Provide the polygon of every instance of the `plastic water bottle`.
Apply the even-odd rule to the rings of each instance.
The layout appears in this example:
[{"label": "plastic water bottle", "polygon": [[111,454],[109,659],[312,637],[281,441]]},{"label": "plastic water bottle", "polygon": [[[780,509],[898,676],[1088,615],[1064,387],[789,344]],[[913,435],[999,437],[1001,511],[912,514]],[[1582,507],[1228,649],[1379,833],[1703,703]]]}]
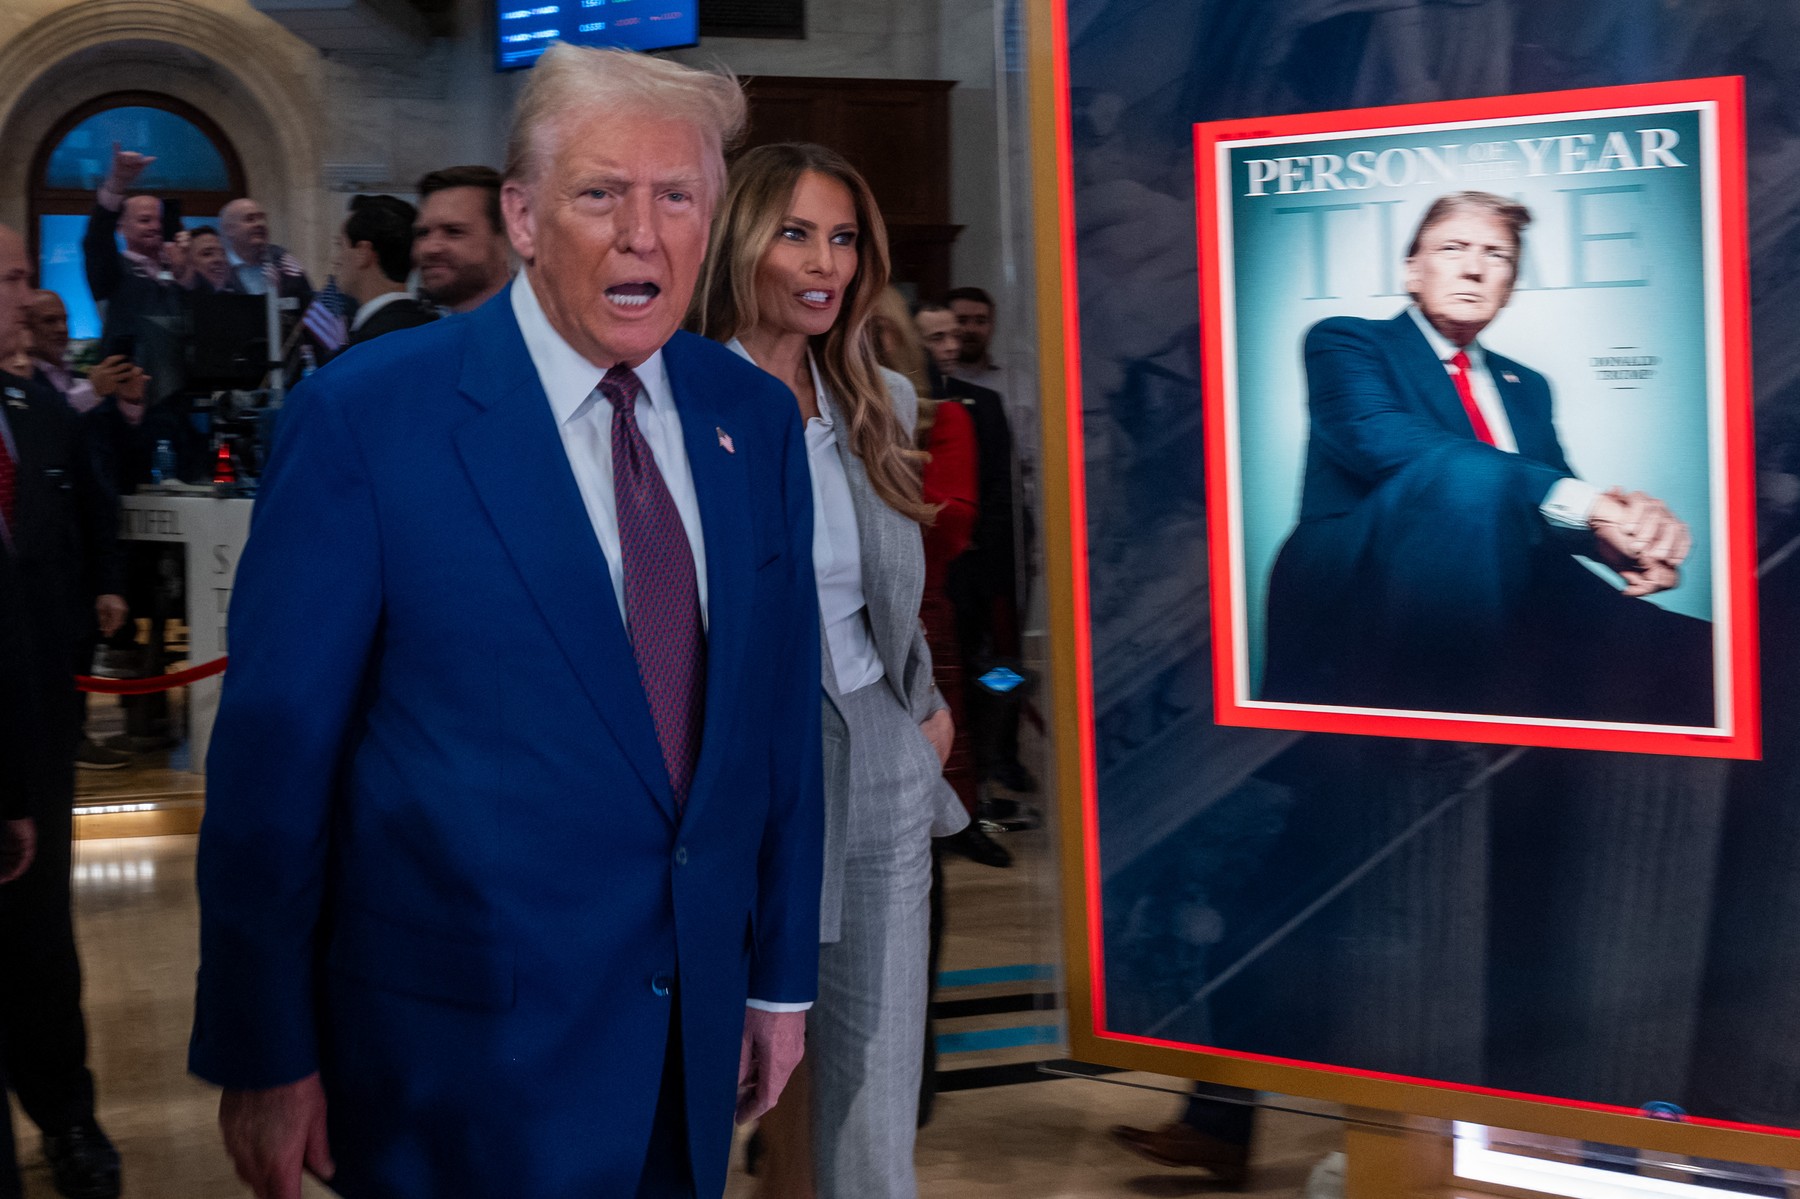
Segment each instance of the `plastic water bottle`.
[{"label": "plastic water bottle", "polygon": [[158,440],[154,450],[151,467],[151,478],[153,483],[159,485],[174,479],[176,474],[175,456],[169,439]]},{"label": "plastic water bottle", "polygon": [[303,345],[300,352],[302,365],[301,374],[302,379],[309,377],[317,370],[317,363],[315,353],[310,345]]}]

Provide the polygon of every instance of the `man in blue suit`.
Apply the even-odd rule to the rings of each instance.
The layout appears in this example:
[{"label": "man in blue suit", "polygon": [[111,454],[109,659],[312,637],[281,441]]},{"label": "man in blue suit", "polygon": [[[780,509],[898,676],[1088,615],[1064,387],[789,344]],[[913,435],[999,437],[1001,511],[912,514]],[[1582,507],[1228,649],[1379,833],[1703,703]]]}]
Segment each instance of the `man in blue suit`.
[{"label": "man in blue suit", "polygon": [[295,393],[260,498],[232,604],[233,655],[209,763],[209,807],[201,844],[202,961],[190,1065],[224,1089],[220,1123],[239,1172],[263,1199],[298,1197],[303,1168],[354,1199],[580,1199],[720,1193],[733,1122],[771,1106],[798,1057],[816,982],[822,843],[818,629],[811,559],[811,494],[802,429],[784,387],[712,342],[676,331],[695,287],[728,145],[743,125],[744,100],[732,80],[648,57],[556,46],[536,66],[514,113],[504,196],[509,235],[525,267],[509,289],[476,311],[350,349]]},{"label": "man in blue suit", "polygon": [[[1687,526],[1655,497],[1614,487],[1603,491],[1575,475],[1557,439],[1549,385],[1539,373],[1482,347],[1477,338],[1510,300],[1529,212],[1520,204],[1489,192],[1461,192],[1440,197],[1429,207],[1409,248],[1404,279],[1415,304],[1388,322],[1332,317],[1311,328],[1305,342],[1311,424],[1299,521],[1278,556],[1270,580],[1264,699],[1327,705],[1711,727],[1714,721],[1711,625],[1646,603],[1642,597],[1677,586],[1691,539]],[[1623,580],[1618,589],[1576,561],[1578,555],[1603,563]]]}]

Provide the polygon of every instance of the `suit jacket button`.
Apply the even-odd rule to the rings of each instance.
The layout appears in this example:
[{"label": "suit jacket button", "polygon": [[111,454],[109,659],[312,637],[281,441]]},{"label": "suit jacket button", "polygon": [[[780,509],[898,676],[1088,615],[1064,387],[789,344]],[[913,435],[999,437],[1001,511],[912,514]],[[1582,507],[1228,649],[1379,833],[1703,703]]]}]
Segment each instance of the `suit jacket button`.
[{"label": "suit jacket button", "polygon": [[689,857],[686,847],[678,847],[674,856],[674,860],[677,866],[684,866],[688,863]]},{"label": "suit jacket button", "polygon": [[672,977],[668,974],[663,972],[659,972],[651,976],[650,983],[650,989],[657,997],[668,997],[671,991],[673,983]]}]

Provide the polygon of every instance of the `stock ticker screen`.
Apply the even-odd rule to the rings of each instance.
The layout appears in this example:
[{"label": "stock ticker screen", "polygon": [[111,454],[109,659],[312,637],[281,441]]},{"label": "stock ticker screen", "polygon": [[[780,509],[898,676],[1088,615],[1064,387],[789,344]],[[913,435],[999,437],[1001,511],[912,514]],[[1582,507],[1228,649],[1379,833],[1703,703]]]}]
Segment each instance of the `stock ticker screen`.
[{"label": "stock ticker screen", "polygon": [[695,45],[698,40],[697,0],[559,0],[537,3],[526,0],[497,0],[496,66],[503,71],[529,67],[554,41],[646,51]]}]

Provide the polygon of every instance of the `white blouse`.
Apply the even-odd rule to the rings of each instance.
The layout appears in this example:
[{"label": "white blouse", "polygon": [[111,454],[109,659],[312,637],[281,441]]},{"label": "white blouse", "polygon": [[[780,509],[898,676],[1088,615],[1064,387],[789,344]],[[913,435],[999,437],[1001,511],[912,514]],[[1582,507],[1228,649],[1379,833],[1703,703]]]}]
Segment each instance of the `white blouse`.
[{"label": "white blouse", "polygon": [[[819,416],[807,420],[805,429],[814,512],[813,557],[822,624],[839,694],[847,694],[879,682],[886,673],[872,636],[862,578],[860,544],[854,501],[838,445],[838,422],[817,366],[808,354]],[[728,346],[746,360],[755,361],[736,338]]]}]

